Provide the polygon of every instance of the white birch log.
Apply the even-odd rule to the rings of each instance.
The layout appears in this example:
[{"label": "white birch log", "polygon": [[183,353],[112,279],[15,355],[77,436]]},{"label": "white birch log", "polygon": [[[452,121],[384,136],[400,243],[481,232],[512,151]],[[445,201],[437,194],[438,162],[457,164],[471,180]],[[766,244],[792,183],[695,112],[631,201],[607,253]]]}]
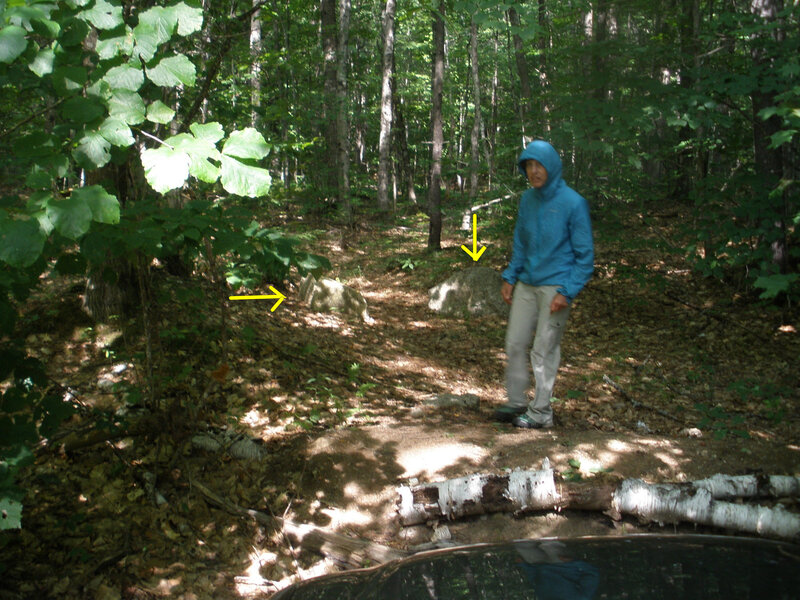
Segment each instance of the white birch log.
[{"label": "white birch log", "polygon": [[716,500],[708,489],[703,487],[692,489],[666,484],[649,484],[639,479],[625,479],[613,495],[612,509],[619,513],[633,515],[650,521],[674,523],[685,521],[756,534],[766,537],[785,539],[800,539],[800,516],[790,513],[779,506],[775,508],[737,504]]},{"label": "white birch log", "polygon": [[718,475],[689,484],[649,484],[637,479],[627,479],[611,485],[607,482],[556,483],[553,470],[546,458],[540,471],[515,471],[504,475],[476,474],[442,482],[399,488],[398,516],[401,524],[406,526],[442,519],[453,519],[495,512],[521,512],[535,510],[573,509],[603,511],[617,519],[623,514],[661,523],[677,523],[683,521],[746,532],[774,538],[800,540],[800,516],[784,510],[782,506],[775,508],[730,503],[720,500],[736,497],[755,498],[800,495],[800,478],[781,476],[762,477]]},{"label": "white birch log", "polygon": [[732,476],[717,474],[709,478],[692,482],[692,486],[697,489],[707,489],[715,499],[719,500],[737,498],[779,498],[800,496],[800,477],[786,476],[760,476],[754,475]]}]

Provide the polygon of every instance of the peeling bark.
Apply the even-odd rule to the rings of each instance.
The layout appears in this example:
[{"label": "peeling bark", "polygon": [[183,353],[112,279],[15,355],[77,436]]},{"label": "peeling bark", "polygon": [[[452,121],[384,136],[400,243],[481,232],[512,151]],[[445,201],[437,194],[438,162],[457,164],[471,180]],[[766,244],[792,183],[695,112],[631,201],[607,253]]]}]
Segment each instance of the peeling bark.
[{"label": "peeling bark", "polygon": [[401,524],[407,526],[434,520],[459,518],[497,512],[521,512],[565,509],[601,511],[616,519],[626,514],[661,523],[690,522],[746,532],[772,538],[795,540],[800,538],[800,515],[790,513],[779,506],[774,508],[733,503],[723,500],[735,498],[777,498],[800,495],[800,478],[785,476],[732,476],[719,475],[687,484],[649,484],[639,479],[626,479],[619,483],[601,482],[557,482],[546,458],[540,471],[514,471],[503,475],[475,474],[442,482],[399,488],[398,514]]}]

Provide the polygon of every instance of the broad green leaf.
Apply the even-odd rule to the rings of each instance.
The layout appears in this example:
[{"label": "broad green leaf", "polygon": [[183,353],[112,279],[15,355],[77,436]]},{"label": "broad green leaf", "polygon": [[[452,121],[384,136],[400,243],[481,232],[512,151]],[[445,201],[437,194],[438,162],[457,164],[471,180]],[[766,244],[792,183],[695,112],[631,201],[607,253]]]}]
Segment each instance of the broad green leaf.
[{"label": "broad green leaf", "polygon": [[109,142],[113,145],[120,147],[128,147],[134,143],[134,139],[130,129],[124,121],[118,117],[110,116],[102,123],[99,129],[100,134]]},{"label": "broad green leaf", "polygon": [[144,121],[146,111],[144,102],[138,93],[125,90],[115,90],[108,102],[109,114],[118,118],[130,125],[138,125]]},{"label": "broad green leaf", "polygon": [[203,22],[203,10],[199,7],[195,7],[189,6],[183,2],[180,2],[171,8],[177,16],[178,22],[177,31],[179,35],[186,36],[201,30]]},{"label": "broad green leaf", "polygon": [[119,223],[120,215],[120,206],[116,197],[110,194],[100,185],[94,185],[86,187],[80,188],[73,191],[72,196],[85,203],[90,209],[93,221],[109,224],[115,224]]},{"label": "broad green leaf", "polygon": [[189,167],[190,159],[187,152],[176,150],[164,146],[154,149],[147,149],[140,153],[146,179],[153,189],[160,193],[164,193],[181,187],[189,177]]},{"label": "broad green leaf", "polygon": [[47,19],[35,19],[31,21],[31,27],[35,33],[44,38],[52,40],[57,39],[61,31],[61,27],[58,22]]},{"label": "broad green leaf", "polygon": [[26,31],[21,27],[14,25],[9,25],[0,30],[0,62],[9,64],[24,52],[27,46]]},{"label": "broad green leaf", "polygon": [[101,59],[105,60],[113,58],[118,55],[129,56],[133,53],[134,43],[133,31],[127,26],[123,34],[100,36],[95,49]]},{"label": "broad green leaf", "polygon": [[221,178],[223,187],[228,193],[250,197],[260,197],[268,194],[271,184],[271,176],[266,169],[246,165],[235,159],[223,154],[221,158],[222,169]]},{"label": "broad green leaf", "polygon": [[70,239],[76,240],[88,231],[92,218],[92,212],[85,199],[73,193],[69,198],[50,202],[47,209],[48,216],[58,232]]},{"label": "broad green leaf", "polygon": [[124,64],[110,69],[103,78],[113,89],[123,89],[136,92],[140,88],[144,81],[144,75],[141,68],[137,68],[128,64]]},{"label": "broad green leaf", "polygon": [[770,137],[770,143],[769,147],[773,149],[778,148],[784,144],[791,142],[794,137],[798,134],[798,131],[794,129],[788,129],[777,132]]},{"label": "broad green leaf", "polygon": [[219,179],[220,173],[220,168],[207,160],[196,155],[190,155],[190,162],[189,173],[194,177],[206,183],[214,183]]},{"label": "broad green leaf", "polygon": [[[28,30],[32,29],[31,21],[38,19],[47,19],[52,8],[45,5],[40,5],[40,7],[32,6],[26,6],[25,3],[17,2],[11,2],[12,6],[6,11],[4,16],[10,24],[23,27]],[[41,8],[48,8],[48,12],[44,12]]]},{"label": "broad green leaf", "polygon": [[38,76],[42,77],[53,72],[53,67],[55,56],[54,50],[46,48],[39,51],[34,59],[29,63],[28,68]]},{"label": "broad green leaf", "polygon": [[0,511],[4,518],[0,519],[0,530],[21,529],[23,504],[17,500],[6,497],[4,495],[0,497]]},{"label": "broad green leaf", "polygon": [[216,148],[215,144],[204,139],[199,139],[192,135],[188,134],[180,134],[167,139],[166,143],[173,146],[177,150],[185,152],[189,155],[190,162],[189,167],[189,174],[207,183],[213,183],[218,180],[220,173],[220,169],[208,160],[210,158],[218,161],[220,158],[220,153]]},{"label": "broad green leaf", "polygon": [[100,168],[109,162],[111,158],[110,151],[110,144],[98,131],[89,131],[79,140],[78,147],[72,152],[74,157],[79,166],[89,169]]},{"label": "broad green leaf", "polygon": [[147,115],[146,117],[149,121],[160,124],[166,124],[171,122],[176,112],[170,108],[160,100],[157,100],[149,105],[147,109]]},{"label": "broad green leaf", "polygon": [[95,0],[94,6],[80,13],[80,17],[88,21],[98,29],[113,29],[123,24],[122,13],[122,8],[105,0]]},{"label": "broad green leaf", "polygon": [[80,45],[89,33],[89,26],[82,20],[74,18],[61,23],[62,31],[58,41],[63,47],[68,48]]},{"label": "broad green leaf", "polygon": [[86,69],[79,67],[58,67],[54,70],[52,79],[54,88],[60,95],[65,96],[73,92],[80,90],[86,82],[88,78]]},{"label": "broad green leaf", "polygon": [[139,15],[139,24],[143,24],[148,25],[156,36],[157,45],[165,43],[171,39],[175,31],[178,20],[178,16],[172,7],[168,8],[158,6],[148,9]]},{"label": "broad green leaf", "polygon": [[154,57],[159,45],[159,37],[155,28],[149,24],[140,22],[133,30],[135,41],[134,55],[141,58],[144,62],[148,62]]},{"label": "broad green leaf", "polygon": [[0,211],[0,259],[8,264],[13,268],[24,268],[29,266],[37,260],[43,249],[46,237],[35,220],[18,220],[7,218],[5,211]]},{"label": "broad green leaf", "polygon": [[105,110],[103,106],[93,99],[80,96],[76,96],[67,100],[62,106],[61,113],[64,118],[72,122],[82,124],[90,122],[105,114]]},{"label": "broad green leaf", "polygon": [[154,84],[164,87],[172,87],[182,84],[186,86],[193,86],[195,82],[196,71],[194,66],[188,58],[182,54],[169,57],[163,59],[154,67],[147,70],[147,76]]},{"label": "broad green leaf", "polygon": [[244,159],[252,159],[259,160],[265,157],[270,152],[270,147],[266,142],[262,134],[253,128],[246,128],[246,129],[232,132],[222,149],[223,154],[233,157]]},{"label": "broad green leaf", "polygon": [[754,283],[754,287],[765,290],[758,296],[762,299],[774,299],[782,293],[789,292],[792,285],[800,279],[800,275],[793,273],[791,274],[774,274],[766,276],[759,276]]},{"label": "broad green leaf", "polygon": [[224,131],[222,125],[216,122],[211,122],[206,124],[194,123],[190,124],[190,131],[194,134],[196,138],[205,140],[213,144],[215,144],[224,137]]}]

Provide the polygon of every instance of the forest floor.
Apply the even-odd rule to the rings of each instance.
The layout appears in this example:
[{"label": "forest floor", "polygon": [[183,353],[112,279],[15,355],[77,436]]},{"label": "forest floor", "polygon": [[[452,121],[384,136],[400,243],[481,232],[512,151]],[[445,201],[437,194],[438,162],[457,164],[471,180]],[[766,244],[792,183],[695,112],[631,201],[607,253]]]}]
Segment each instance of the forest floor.
[{"label": "forest floor", "polygon": [[[368,300],[371,324],[341,315],[313,313],[287,288],[287,300],[273,313],[264,303],[237,303],[226,310],[227,341],[220,338],[221,310],[208,288],[188,306],[175,300],[189,283],[161,276],[155,378],[162,407],[156,420],[126,405],[135,403],[127,384],[142,381],[142,337],[111,325],[93,326],[79,310],[79,282],[45,281],[21,325],[29,344],[46,361],[51,379],[69,388],[86,410],[64,426],[70,435],[41,448],[20,482],[27,491],[22,530],[0,533],[0,598],[266,598],[292,581],[337,569],[337,565],[252,520],[214,507],[198,491],[196,482],[239,506],[403,549],[431,540],[431,527],[399,528],[394,517],[398,485],[515,468],[537,469],[546,456],[564,478],[635,477],[651,482],[689,481],[719,473],[797,474],[800,470],[800,419],[797,377],[800,342],[798,312],[760,304],[723,285],[695,277],[681,255],[667,250],[676,228],[673,217],[642,216],[633,210],[596,217],[596,275],[574,304],[564,342],[554,404],[556,428],[544,431],[524,431],[490,421],[493,409],[504,402],[504,318],[442,318],[427,309],[427,289],[473,263],[460,248],[470,235],[457,231],[456,216],[448,223],[441,253],[425,253],[426,220],[420,215],[398,220],[395,226],[343,233],[296,222],[284,225],[314,238],[309,249],[332,260],[332,276],[360,291]],[[466,543],[546,536],[613,535],[664,528],[569,511],[516,516],[499,514],[447,524],[454,543]],[[488,246],[479,264],[501,269],[507,264],[511,211],[495,214],[479,241]],[[145,423],[131,435],[84,447],[69,443],[101,415],[108,422]],[[236,459],[226,451],[200,450],[191,440],[200,433],[232,441],[235,433],[255,442],[260,459]],[[441,393],[478,395],[479,409],[433,409],[424,402]]]}]

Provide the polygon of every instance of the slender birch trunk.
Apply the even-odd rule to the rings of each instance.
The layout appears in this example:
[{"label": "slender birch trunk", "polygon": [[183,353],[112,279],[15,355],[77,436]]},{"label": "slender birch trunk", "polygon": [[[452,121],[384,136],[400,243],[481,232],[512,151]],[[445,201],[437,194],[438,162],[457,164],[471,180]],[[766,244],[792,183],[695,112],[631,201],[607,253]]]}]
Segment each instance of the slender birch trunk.
[{"label": "slender birch trunk", "polygon": [[377,200],[379,209],[384,212],[389,210],[388,184],[389,180],[391,137],[393,118],[393,93],[392,84],[394,60],[395,0],[387,0],[384,9],[382,26],[383,36],[382,79],[380,109],[379,159]]},{"label": "slender birch trunk", "polygon": [[427,245],[428,250],[441,251],[441,234],[442,224],[441,201],[441,182],[443,141],[443,120],[442,109],[445,51],[445,25],[444,21],[445,9],[444,0],[440,0],[437,9],[433,11],[433,41],[434,49],[432,67],[432,100],[431,117],[432,137],[430,179],[430,184],[428,197],[429,233]]},{"label": "slender birch trunk", "polygon": [[350,0],[339,0],[339,31],[337,49],[336,88],[336,130],[337,152],[337,177],[338,197],[346,224],[351,227],[353,223],[352,207],[350,193],[349,168],[350,164],[348,114],[348,92],[349,36],[351,4]]}]

